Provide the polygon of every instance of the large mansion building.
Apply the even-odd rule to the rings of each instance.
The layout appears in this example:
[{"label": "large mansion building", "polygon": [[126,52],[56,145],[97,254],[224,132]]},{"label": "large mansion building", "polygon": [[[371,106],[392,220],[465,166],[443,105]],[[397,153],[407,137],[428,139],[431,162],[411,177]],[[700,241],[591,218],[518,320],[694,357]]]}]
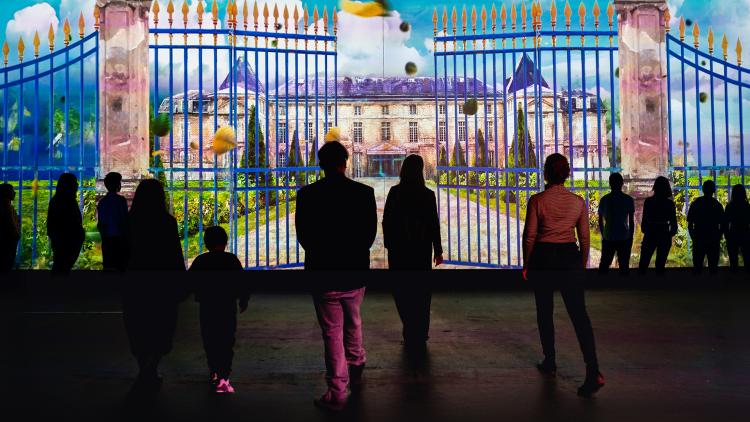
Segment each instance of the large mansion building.
[{"label": "large mansion building", "polygon": [[[467,165],[474,165],[478,149],[477,138],[481,130],[487,147],[489,167],[502,167],[506,165],[507,152],[517,135],[518,110],[522,110],[529,139],[536,145],[536,131],[541,130],[545,156],[556,151],[571,157],[570,142],[572,138],[574,168],[609,168],[608,135],[605,125],[605,104],[593,93],[578,91],[553,91],[529,57],[525,56],[519,62],[512,76],[494,86],[474,78],[443,78],[415,77],[323,79],[310,76],[306,79],[292,80],[269,93],[246,64],[240,60],[236,64],[231,83],[229,77],[213,93],[190,91],[165,98],[158,110],[168,114],[171,105],[173,113],[173,133],[159,141],[171,145],[171,153],[162,157],[166,168],[175,167],[177,178],[187,169],[229,168],[229,154],[222,156],[214,164],[214,154],[208,150],[215,128],[236,121],[238,158],[244,154],[248,132],[255,132],[255,127],[246,128],[250,117],[246,111],[257,104],[259,128],[268,148],[268,162],[270,167],[286,167],[295,137],[303,162],[322,143],[328,130],[335,126],[340,129],[341,141],[350,152],[349,172],[351,176],[397,176],[402,159],[415,152],[424,158],[427,176],[433,176],[442,148],[449,158],[453,155],[456,139],[460,141]],[[463,110],[464,98],[477,98],[478,106],[476,115],[464,115]],[[187,170],[190,178],[198,178],[198,173]],[[202,130],[203,149],[197,148]],[[206,172],[203,179],[210,179],[213,172]]]}]

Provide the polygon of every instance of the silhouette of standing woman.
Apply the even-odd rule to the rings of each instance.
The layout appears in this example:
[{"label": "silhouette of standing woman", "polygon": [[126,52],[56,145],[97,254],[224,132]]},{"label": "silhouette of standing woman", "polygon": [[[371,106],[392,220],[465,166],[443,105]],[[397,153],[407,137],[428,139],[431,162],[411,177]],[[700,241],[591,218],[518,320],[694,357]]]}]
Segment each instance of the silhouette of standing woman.
[{"label": "silhouette of standing woman", "polygon": [[48,208],[47,233],[51,243],[53,254],[53,263],[52,270],[53,274],[68,274],[78,258],[85,236],[82,224],[82,217],[76,197],[78,182],[76,176],[70,173],[62,173],[58,179],[55,193],[50,202]]},{"label": "silhouette of standing woman", "polygon": [[639,268],[641,274],[646,272],[654,252],[656,252],[656,258],[655,265],[657,274],[663,274],[668,255],[672,245],[672,238],[677,232],[676,206],[672,199],[672,191],[670,183],[666,177],[660,176],[655,179],[653,187],[653,195],[644,201],[641,229],[644,235],[641,247],[641,254]]},{"label": "silhouette of standing woman", "polygon": [[725,234],[726,238],[730,264],[730,269],[735,272],[739,265],[739,255],[742,254],[745,269],[750,271],[750,208],[745,187],[741,183],[732,187],[731,199],[726,208],[726,221],[727,225]]},{"label": "silhouette of standing woman", "polygon": [[[567,159],[560,154],[554,153],[547,157],[544,168],[545,179],[548,183],[544,191],[534,195],[529,199],[523,236],[524,254],[524,278],[528,272],[533,284],[537,310],[537,321],[545,360],[536,366],[542,373],[555,376],[557,370],[555,355],[553,311],[553,294],[555,289],[559,288],[567,310],[573,324],[586,365],[586,379],[577,391],[579,395],[588,397],[604,386],[604,379],[599,369],[592,326],[585,305],[584,288],[575,273],[583,271],[588,261],[590,245],[588,211],[584,200],[563,187],[571,171]],[[579,241],[576,245],[576,232]]]},{"label": "silhouette of standing woman", "polygon": [[[149,392],[159,391],[162,381],[157,372],[159,362],[163,356],[170,352],[175,329],[179,302],[187,297],[187,291],[175,282],[169,280],[173,276],[167,275],[158,283],[133,275],[126,283],[123,300],[123,317],[132,352],[138,362],[139,374],[134,386],[135,390]],[[185,271],[184,261],[176,219],[167,212],[164,188],[158,180],[150,179],[141,182],[136,190],[128,218],[129,264],[127,269],[138,271]]]},{"label": "silhouette of standing woman", "polygon": [[[384,210],[383,223],[384,244],[388,251],[389,268],[395,270],[431,270],[433,262],[438,266],[443,262],[440,229],[435,193],[426,187],[423,172],[423,159],[417,155],[410,155],[404,160],[400,173],[400,183],[392,187],[388,194]],[[429,331],[430,317],[431,290],[415,278],[412,285],[397,286],[393,293],[398,312],[403,324],[403,334],[404,344],[409,352],[419,352],[425,349]]]},{"label": "silhouette of standing woman", "polygon": [[15,194],[12,185],[5,183],[0,184],[0,273],[6,272],[11,270],[15,262],[18,242],[20,238],[18,219],[17,214],[12,204]]}]

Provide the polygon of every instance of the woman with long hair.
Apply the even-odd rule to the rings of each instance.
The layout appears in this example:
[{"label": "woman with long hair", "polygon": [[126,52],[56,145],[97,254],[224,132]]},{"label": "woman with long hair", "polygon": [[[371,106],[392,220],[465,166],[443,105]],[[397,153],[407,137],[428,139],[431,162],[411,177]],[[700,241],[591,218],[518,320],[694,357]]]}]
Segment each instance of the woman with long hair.
[{"label": "woman with long hair", "polygon": [[743,184],[735,184],[732,189],[730,201],[727,206],[725,212],[727,225],[725,233],[730,264],[730,270],[735,271],[739,266],[739,254],[742,254],[745,269],[750,271],[750,228],[750,205],[748,201],[746,189]]},{"label": "woman with long hair", "polygon": [[585,299],[581,276],[588,262],[590,244],[588,210],[584,200],[564,187],[565,180],[569,177],[570,167],[566,158],[562,154],[554,153],[547,157],[544,167],[544,176],[547,183],[544,191],[529,198],[523,237],[524,266],[523,274],[533,282],[537,312],[537,322],[544,355],[544,360],[536,366],[544,374],[554,376],[557,370],[554,340],[553,305],[553,294],[555,289],[559,289],[574,327],[586,366],[586,379],[577,391],[579,395],[588,397],[604,386],[604,379],[599,370],[593,331],[585,305]]},{"label": "woman with long hair", "polygon": [[[163,356],[170,352],[175,329],[179,302],[187,297],[187,289],[180,284],[184,280],[176,280],[167,274],[161,283],[155,284],[148,279],[132,275],[125,285],[123,301],[123,317],[130,344],[131,351],[136,358],[139,368],[139,374],[134,386],[136,390],[150,392],[158,391],[162,381],[157,372],[159,362]],[[176,220],[167,210],[164,188],[158,180],[150,179],[140,182],[136,190],[128,217],[129,271],[185,271],[183,255]]]},{"label": "woman with long hair", "polygon": [[[433,263],[438,266],[443,262],[440,229],[435,193],[426,187],[423,174],[424,164],[421,156],[412,154],[405,158],[400,171],[400,183],[392,187],[387,196],[382,224],[383,226],[384,244],[388,251],[388,267],[393,270],[431,270]],[[393,294],[399,314],[403,324],[403,339],[408,351],[420,352],[425,349],[429,331],[431,295],[430,289],[415,278],[413,285],[396,286]]]},{"label": "woman with long hair", "polygon": [[85,234],[82,223],[82,217],[76,197],[78,189],[78,181],[75,175],[68,173],[63,173],[58,177],[55,193],[50,201],[48,208],[47,227],[47,232],[53,252],[53,263],[52,270],[53,274],[68,274],[77,260],[85,238]]},{"label": "woman with long hair", "polygon": [[655,266],[657,275],[663,274],[665,266],[672,244],[672,238],[677,232],[676,206],[672,198],[672,189],[669,181],[666,177],[660,176],[655,179],[652,190],[654,194],[644,201],[641,225],[641,230],[644,236],[641,246],[641,253],[639,267],[639,273],[644,274],[648,269],[652,256],[656,252]]}]

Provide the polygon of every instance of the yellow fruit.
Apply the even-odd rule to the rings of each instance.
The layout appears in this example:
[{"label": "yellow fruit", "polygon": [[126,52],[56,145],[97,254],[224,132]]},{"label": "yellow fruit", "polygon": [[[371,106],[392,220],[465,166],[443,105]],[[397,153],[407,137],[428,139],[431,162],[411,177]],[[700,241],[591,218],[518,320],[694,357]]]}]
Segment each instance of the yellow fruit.
[{"label": "yellow fruit", "polygon": [[39,189],[39,182],[37,178],[36,178],[32,181],[31,185],[31,189],[33,197],[36,197]]},{"label": "yellow fruit", "polygon": [[365,18],[383,16],[387,14],[387,11],[384,6],[383,3],[375,1],[366,2],[362,2],[346,0],[341,0],[341,6],[342,10],[348,13]]},{"label": "yellow fruit", "polygon": [[325,136],[325,142],[338,141],[340,141],[341,136],[340,129],[337,127],[332,127]]},{"label": "yellow fruit", "polygon": [[191,149],[196,150],[200,149],[199,148],[199,146],[198,142],[194,141],[191,141],[189,145]]},{"label": "yellow fruit", "polygon": [[212,149],[216,154],[221,155],[225,154],[233,149],[237,146],[235,138],[235,132],[232,126],[224,126],[219,128],[215,134],[212,144]]},{"label": "yellow fruit", "polygon": [[157,150],[151,153],[153,157],[160,156],[164,156],[166,153],[166,151],[162,150]]}]

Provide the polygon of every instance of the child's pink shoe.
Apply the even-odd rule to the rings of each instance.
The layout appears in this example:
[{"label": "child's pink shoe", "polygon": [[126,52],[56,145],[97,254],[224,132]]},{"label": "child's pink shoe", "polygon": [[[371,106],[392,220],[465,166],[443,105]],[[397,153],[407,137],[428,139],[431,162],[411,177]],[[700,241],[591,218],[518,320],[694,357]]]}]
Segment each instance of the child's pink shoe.
[{"label": "child's pink shoe", "polygon": [[217,385],[216,384],[215,393],[218,394],[233,394],[235,391],[228,379],[220,379]]}]

